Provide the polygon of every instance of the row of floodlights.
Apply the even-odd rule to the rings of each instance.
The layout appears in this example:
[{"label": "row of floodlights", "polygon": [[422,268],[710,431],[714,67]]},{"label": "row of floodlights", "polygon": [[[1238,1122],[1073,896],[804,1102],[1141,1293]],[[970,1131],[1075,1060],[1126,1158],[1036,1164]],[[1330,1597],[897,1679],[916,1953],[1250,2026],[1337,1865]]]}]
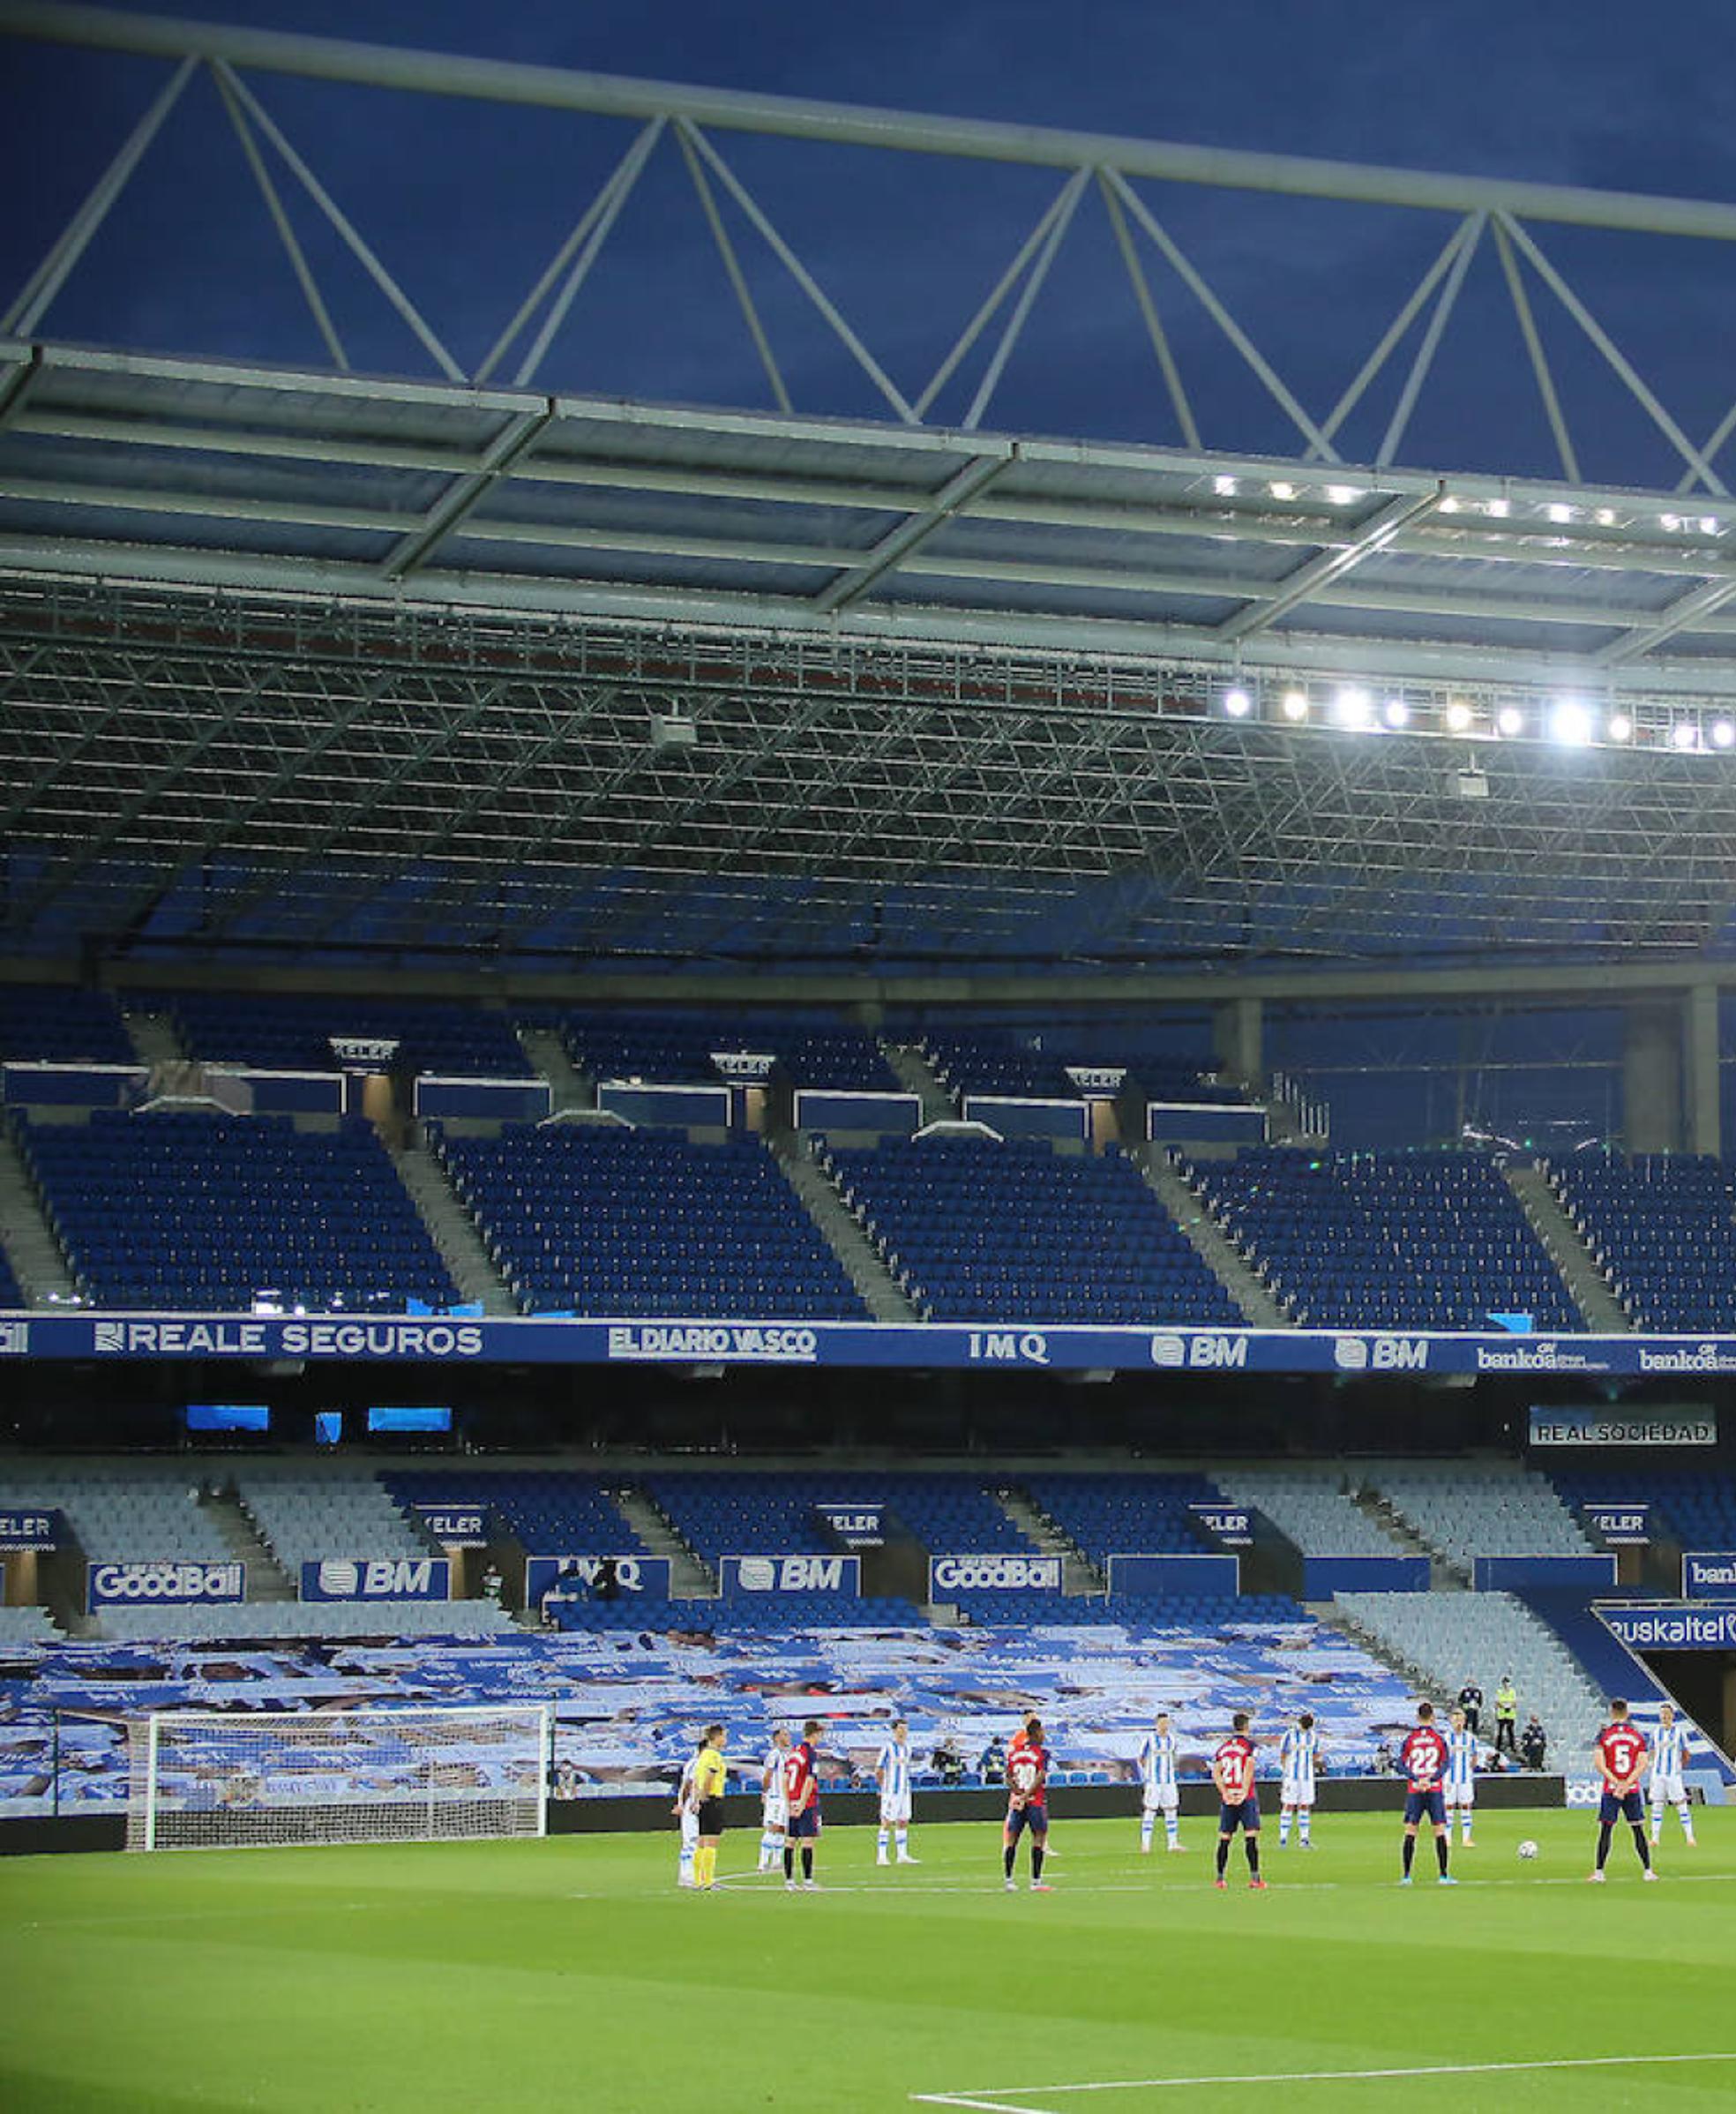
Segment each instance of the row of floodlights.
[{"label": "row of floodlights", "polygon": [[[1440,500],[1438,511],[1444,515],[1478,515],[1494,521],[1541,519],[1559,527],[1586,525],[1600,528],[1636,526],[1645,518],[1636,506],[1620,514],[1610,506],[1593,506],[1560,500],[1515,502],[1507,497],[1462,497],[1449,492]],[[1213,488],[1217,498],[1268,497],[1282,504],[1313,501],[1322,497],[1335,508],[1360,505],[1371,496],[1366,488],[1347,484],[1328,484],[1321,487],[1286,479],[1264,480],[1223,473],[1213,477]],[[1667,533],[1721,538],[1730,524],[1720,515],[1662,509],[1656,516],[1657,525]]]},{"label": "row of floodlights", "polygon": [[[1289,686],[1276,696],[1276,716],[1297,726],[1318,718],[1345,731],[1426,731],[1473,738],[1549,739],[1566,746],[1650,740],[1686,752],[1736,748],[1736,720],[1723,716],[1705,723],[1697,718],[1680,718],[1660,727],[1640,727],[1629,713],[1614,708],[1603,714],[1579,700],[1566,697],[1547,705],[1475,705],[1461,698],[1416,708],[1401,695],[1379,699],[1368,689],[1351,684],[1320,697],[1299,686]],[[1248,689],[1238,684],[1226,687],[1220,698],[1221,709],[1230,719],[1246,719],[1255,712],[1255,700]]]}]

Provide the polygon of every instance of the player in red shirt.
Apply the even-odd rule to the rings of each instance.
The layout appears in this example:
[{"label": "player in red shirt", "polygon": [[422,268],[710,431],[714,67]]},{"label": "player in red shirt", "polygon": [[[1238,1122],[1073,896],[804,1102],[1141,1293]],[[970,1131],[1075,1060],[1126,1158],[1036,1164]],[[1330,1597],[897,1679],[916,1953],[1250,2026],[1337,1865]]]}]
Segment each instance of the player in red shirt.
[{"label": "player in red shirt", "polygon": [[1632,1826],[1636,1850],[1647,1881],[1657,1881],[1645,1834],[1642,1796],[1640,1787],[1648,1765],[1649,1750],[1644,1733],[1628,1721],[1628,1705],[1617,1698],[1610,1702],[1611,1722],[1601,1731],[1593,1747],[1594,1762],[1604,1786],[1599,1810],[1600,1826],[1595,1869],[1589,1878],[1592,1883],[1603,1883],[1614,1822],[1624,1817]]},{"label": "player in red shirt", "polygon": [[1249,1713],[1241,1711],[1232,1717],[1231,1735],[1216,1750],[1212,1761],[1212,1779],[1219,1792],[1221,1804],[1214,1885],[1220,1890],[1227,1888],[1225,1875],[1231,1839],[1238,1826],[1242,1830],[1252,1890],[1266,1890],[1267,1884],[1260,1874],[1259,1838],[1261,1818],[1254,1781],[1256,1750],[1249,1735]]},{"label": "player in red shirt", "polygon": [[1449,1833],[1446,1813],[1443,1784],[1449,1752],[1446,1739],[1433,1722],[1433,1706],[1425,1700],[1418,1705],[1418,1722],[1400,1746],[1399,1766],[1406,1780],[1401,1885],[1410,1885],[1417,1832],[1425,1816],[1430,1820],[1434,1837],[1440,1885],[1457,1885],[1448,1871]]},{"label": "player in red shirt", "polygon": [[1051,1891],[1042,1878],[1048,1829],[1046,1793],[1050,1760],[1040,1720],[1033,1716],[1027,1720],[1023,1735],[1010,1744],[1006,1771],[1010,1799],[1002,1836],[1006,1890],[1017,1890],[1014,1873],[1019,1837],[1027,1828],[1030,1832],[1031,1890]]},{"label": "player in red shirt", "polygon": [[804,1890],[818,1890],[813,1875],[814,1848],[821,1832],[817,1757],[813,1743],[823,1734],[820,1721],[811,1720],[804,1724],[803,1741],[790,1750],[783,1763],[788,1810],[783,1854],[786,1889],[794,1892],[796,1846],[800,1843]]}]

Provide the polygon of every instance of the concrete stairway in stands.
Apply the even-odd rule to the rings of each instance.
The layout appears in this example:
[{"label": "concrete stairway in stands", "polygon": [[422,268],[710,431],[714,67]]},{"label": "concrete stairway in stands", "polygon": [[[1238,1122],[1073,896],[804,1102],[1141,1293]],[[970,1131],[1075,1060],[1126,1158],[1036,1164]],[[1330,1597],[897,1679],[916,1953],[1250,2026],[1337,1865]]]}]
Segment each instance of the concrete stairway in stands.
[{"label": "concrete stairway in stands", "polygon": [[555,1114],[595,1106],[595,1095],[583,1076],[572,1064],[557,1031],[550,1029],[520,1027],[517,1038],[532,1064],[550,1086]]},{"label": "concrete stairway in stands", "polygon": [[1058,1556],[1061,1563],[1062,1592],[1070,1595],[1101,1594],[1107,1591],[1107,1579],[1077,1544],[1023,1488],[996,1488],[992,1494],[1008,1518],[1047,1556]]},{"label": "concrete stairway in stands", "polygon": [[1228,1291],[1251,1327],[1278,1329],[1291,1327],[1291,1320],[1216,1220],[1204,1203],[1193,1190],[1168,1158],[1161,1144],[1136,1147],[1132,1155],[1145,1178],[1186,1239]]},{"label": "concrete stairway in stands", "polygon": [[670,1569],[670,1595],[676,1598],[715,1597],[719,1589],[716,1576],[684,1539],[663,1511],[647,1493],[631,1485],[610,1489],[609,1496],[650,1555],[669,1559]]},{"label": "concrete stairway in stands", "polygon": [[875,1321],[908,1323],[919,1319],[917,1310],[887,1269],[865,1232],[840,1196],[834,1184],[812,1158],[806,1140],[792,1130],[780,1127],[767,1131],[767,1143],[784,1174],[845,1271]]},{"label": "concrete stairway in stands", "polygon": [[480,1302],[486,1316],[510,1316],[519,1312],[512,1293],[484,1246],[477,1226],[455,1194],[441,1166],[425,1148],[415,1144],[393,1154],[395,1166],[466,1303]]},{"label": "concrete stairway in stands", "polygon": [[956,1119],[961,1113],[921,1050],[912,1046],[883,1043],[882,1046],[889,1064],[903,1089],[920,1097],[923,1124]]},{"label": "concrete stairway in stands", "polygon": [[1598,1333],[1630,1333],[1633,1324],[1607,1285],[1579,1233],[1567,1215],[1541,1167],[1509,1166],[1504,1170],[1508,1182],[1561,1276],[1572,1300],[1590,1329]]},{"label": "concrete stairway in stands", "polygon": [[77,1286],[12,1139],[5,1128],[0,1127],[0,1240],[26,1301],[33,1308],[77,1301]]},{"label": "concrete stairway in stands", "polygon": [[142,1008],[127,1008],[123,1014],[123,1026],[141,1063],[147,1068],[186,1061],[190,1054],[168,1015]]},{"label": "concrete stairway in stands", "polygon": [[242,1509],[232,1491],[208,1491],[200,1498],[200,1506],[236,1558],[244,1564],[245,1599],[248,1603],[296,1601],[300,1596],[296,1586]]}]

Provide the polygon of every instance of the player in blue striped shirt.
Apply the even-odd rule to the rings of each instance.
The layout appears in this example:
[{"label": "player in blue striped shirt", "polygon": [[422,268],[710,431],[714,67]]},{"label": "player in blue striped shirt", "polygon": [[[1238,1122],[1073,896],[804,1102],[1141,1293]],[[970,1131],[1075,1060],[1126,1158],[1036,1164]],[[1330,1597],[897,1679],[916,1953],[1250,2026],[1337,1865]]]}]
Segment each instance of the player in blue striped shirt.
[{"label": "player in blue striped shirt", "polygon": [[1169,1851],[1179,1852],[1186,1848],[1179,1840],[1178,1743],[1168,1713],[1158,1713],[1152,1730],[1143,1739],[1137,1756],[1142,1787],[1142,1803],[1140,1847],[1141,1854],[1150,1854],[1156,1813],[1164,1811]]},{"label": "player in blue striped shirt", "polygon": [[1684,1770],[1687,1750],[1687,1727],[1678,1722],[1673,1705],[1666,1702],[1660,1706],[1658,1727],[1651,1745],[1650,1803],[1651,1807],[1650,1842],[1659,1843],[1665,1803],[1675,1804],[1687,1846],[1695,1846],[1691,1809],[1685,1785]]},{"label": "player in blue striped shirt", "polygon": [[1447,1736],[1448,1759],[1443,1780],[1444,1802],[1449,1836],[1454,1809],[1460,1813],[1462,1847],[1473,1847],[1472,1837],[1476,1768],[1479,1743],[1477,1733],[1470,1727],[1467,1711],[1455,1705],[1449,1714],[1449,1728]]},{"label": "player in blue striped shirt", "polygon": [[1296,1819],[1299,1848],[1311,1850],[1311,1818],[1316,1794],[1315,1774],[1319,1754],[1319,1743],[1313,1714],[1305,1710],[1284,1732],[1280,1745],[1281,1795],[1280,1804],[1279,1848],[1288,1847],[1293,1815]]},{"label": "player in blue striped shirt", "polygon": [[875,1770],[880,1795],[877,1864],[889,1864],[888,1848],[895,1836],[897,1863],[915,1863],[919,1862],[909,1854],[909,1828],[912,1813],[911,1765],[908,1722],[901,1717],[892,1726],[891,1735],[879,1750]]}]

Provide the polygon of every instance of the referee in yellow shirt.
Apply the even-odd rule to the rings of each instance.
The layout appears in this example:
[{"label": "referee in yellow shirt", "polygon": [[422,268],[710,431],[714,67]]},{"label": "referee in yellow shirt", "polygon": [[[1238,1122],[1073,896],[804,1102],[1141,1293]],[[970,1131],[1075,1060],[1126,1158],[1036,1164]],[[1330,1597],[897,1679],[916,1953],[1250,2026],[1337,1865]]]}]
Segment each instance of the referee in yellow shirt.
[{"label": "referee in yellow shirt", "polygon": [[714,1886],[718,1848],[724,1824],[724,1794],[727,1783],[727,1767],[723,1754],[728,1735],[724,1725],[715,1723],[705,1728],[704,1743],[694,1765],[693,1788],[697,1806],[699,1830],[694,1867],[694,1884],[699,1890],[709,1890]]}]

